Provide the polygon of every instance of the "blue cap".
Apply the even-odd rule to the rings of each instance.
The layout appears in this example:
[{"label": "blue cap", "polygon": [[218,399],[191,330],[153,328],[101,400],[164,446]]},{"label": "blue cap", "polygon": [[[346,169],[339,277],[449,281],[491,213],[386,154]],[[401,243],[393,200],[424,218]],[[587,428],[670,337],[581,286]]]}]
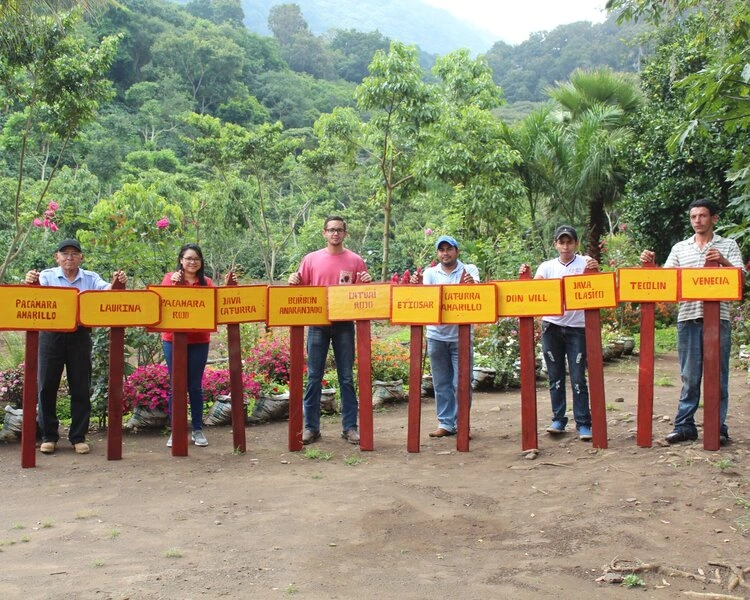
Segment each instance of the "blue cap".
[{"label": "blue cap", "polygon": [[436,243],[436,251],[442,243],[447,243],[454,247],[458,250],[458,244],[455,238],[450,236],[444,235],[439,237]]}]

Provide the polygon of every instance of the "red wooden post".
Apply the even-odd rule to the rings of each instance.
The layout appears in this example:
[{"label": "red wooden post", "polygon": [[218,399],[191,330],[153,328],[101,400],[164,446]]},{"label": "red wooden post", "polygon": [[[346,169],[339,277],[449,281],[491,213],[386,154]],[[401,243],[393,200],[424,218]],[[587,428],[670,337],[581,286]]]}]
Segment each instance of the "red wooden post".
[{"label": "red wooden post", "polygon": [[23,412],[22,420],[21,453],[21,468],[35,468],[36,446],[38,387],[37,373],[38,368],[39,331],[27,331],[25,343],[24,378],[22,406]]},{"label": "red wooden post", "polygon": [[412,325],[410,339],[410,360],[409,383],[408,416],[407,451],[418,453],[420,449],[421,403],[422,360],[423,344],[423,325]]},{"label": "red wooden post", "polygon": [[173,332],[172,362],[172,424],[172,456],[188,456],[187,407],[187,332]]},{"label": "red wooden post", "polygon": [[373,421],[372,386],[371,361],[371,321],[356,321],[357,362],[358,366],[359,407],[360,429],[360,449],[366,451],[374,450]]},{"label": "red wooden post", "polygon": [[[538,438],[537,427],[538,423],[537,408],[535,348],[534,339],[534,317],[520,317],[519,322],[519,332],[521,388],[521,430],[522,450],[538,449]],[[532,280],[531,270],[527,269],[518,279]]]},{"label": "red wooden post", "polygon": [[[703,301],[703,400],[704,404],[703,413],[703,434],[704,450],[718,451],[720,447],[720,425],[721,369],[720,350],[721,346],[720,335],[720,301]],[[720,265],[715,261],[707,261],[705,267],[715,268]]]},{"label": "red wooden post", "polygon": [[462,452],[469,452],[471,394],[472,366],[471,325],[463,324],[458,326],[459,330],[458,351],[458,378],[457,401],[458,405],[457,420],[457,451]]},{"label": "red wooden post", "polygon": [[290,451],[298,451],[302,449],[303,407],[303,388],[304,350],[304,326],[291,326],[290,331],[290,383],[288,447]]},{"label": "red wooden post", "polygon": [[[655,355],[654,351],[655,333],[655,304],[650,302],[640,304],[640,337],[638,391],[637,426],[637,446],[642,447],[652,447],[652,433],[654,386],[654,361]],[[655,268],[654,262],[642,263],[642,268]]]},{"label": "red wooden post", "polygon": [[[123,404],[123,390],[125,355],[124,351],[125,331],[124,327],[111,327],[109,336],[110,346],[108,392],[107,460],[121,460],[123,439],[122,428]],[[125,290],[125,284],[115,280],[112,284],[112,290]]]},{"label": "red wooden post", "polygon": [[[242,453],[247,452],[245,426],[246,414],[244,400],[244,390],[242,380],[242,368],[241,345],[240,328],[239,324],[227,324],[228,347],[230,379],[231,409],[233,440],[233,449]],[[238,285],[231,270],[227,278],[227,285],[232,286]]]},{"label": "red wooden post", "polygon": [[[603,373],[603,359],[601,339],[601,321],[599,309],[586,309],[585,314],[585,330],[590,403],[592,422],[592,447],[604,449],[608,448],[606,414],[604,378]],[[585,273],[592,273],[598,271],[586,269]]]}]

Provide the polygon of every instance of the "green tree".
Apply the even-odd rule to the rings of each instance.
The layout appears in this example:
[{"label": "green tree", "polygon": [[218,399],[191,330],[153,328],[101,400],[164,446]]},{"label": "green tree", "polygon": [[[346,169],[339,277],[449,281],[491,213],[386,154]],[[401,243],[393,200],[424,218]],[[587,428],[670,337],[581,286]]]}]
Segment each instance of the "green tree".
[{"label": "green tree", "polygon": [[[114,37],[107,37],[97,46],[89,48],[74,32],[79,17],[76,13],[60,17],[34,16],[19,17],[16,13],[2,12],[0,16],[0,48],[5,48],[0,57],[0,93],[13,115],[3,132],[2,145],[5,149],[5,160],[16,171],[15,188],[10,196],[4,196],[11,206],[2,244],[3,259],[0,265],[0,282],[4,277],[7,269],[19,256],[32,228],[32,217],[40,213],[52,180],[64,161],[68,144],[79,135],[83,127],[95,118],[96,112],[101,103],[110,99],[114,92],[105,76],[116,50],[118,40]],[[43,179],[36,178],[41,172],[45,173]],[[30,167],[28,162],[35,162],[37,167]]]}]

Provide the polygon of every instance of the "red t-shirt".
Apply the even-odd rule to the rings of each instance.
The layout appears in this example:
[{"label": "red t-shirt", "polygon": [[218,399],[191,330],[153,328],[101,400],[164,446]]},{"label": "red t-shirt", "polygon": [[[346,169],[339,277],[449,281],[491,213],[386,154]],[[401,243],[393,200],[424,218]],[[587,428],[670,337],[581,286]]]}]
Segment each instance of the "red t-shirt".
[{"label": "red t-shirt", "polygon": [[[210,332],[189,332],[187,335],[187,344],[207,343],[210,342]],[[174,285],[171,278],[174,272],[169,272],[164,277],[160,285],[167,286]],[[173,342],[173,332],[162,332],[162,340],[164,341]],[[212,281],[209,277],[205,277],[207,286],[212,287],[214,285]],[[200,283],[197,281],[191,285],[200,287]],[[186,285],[190,285],[186,281]]]},{"label": "red t-shirt", "polygon": [[330,254],[327,249],[323,249],[309,253],[303,259],[300,265],[299,272],[301,279],[301,284],[317,286],[344,285],[357,283],[359,273],[367,270],[364,260],[357,254],[347,249],[340,254]]}]

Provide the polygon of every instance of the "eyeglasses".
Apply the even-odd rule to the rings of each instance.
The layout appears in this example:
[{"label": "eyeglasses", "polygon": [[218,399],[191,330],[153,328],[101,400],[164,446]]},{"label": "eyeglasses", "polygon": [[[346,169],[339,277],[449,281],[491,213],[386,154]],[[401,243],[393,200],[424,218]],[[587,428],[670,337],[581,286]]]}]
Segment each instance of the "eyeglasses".
[{"label": "eyeglasses", "polygon": [[60,255],[65,258],[77,258],[81,256],[83,254],[80,252],[59,252]]},{"label": "eyeglasses", "polygon": [[346,230],[342,228],[328,228],[324,230],[328,233],[335,234],[342,234],[346,232]]},{"label": "eyeglasses", "polygon": [[183,260],[187,262],[197,263],[198,262],[202,262],[202,259],[198,257],[182,257],[182,261]]}]

